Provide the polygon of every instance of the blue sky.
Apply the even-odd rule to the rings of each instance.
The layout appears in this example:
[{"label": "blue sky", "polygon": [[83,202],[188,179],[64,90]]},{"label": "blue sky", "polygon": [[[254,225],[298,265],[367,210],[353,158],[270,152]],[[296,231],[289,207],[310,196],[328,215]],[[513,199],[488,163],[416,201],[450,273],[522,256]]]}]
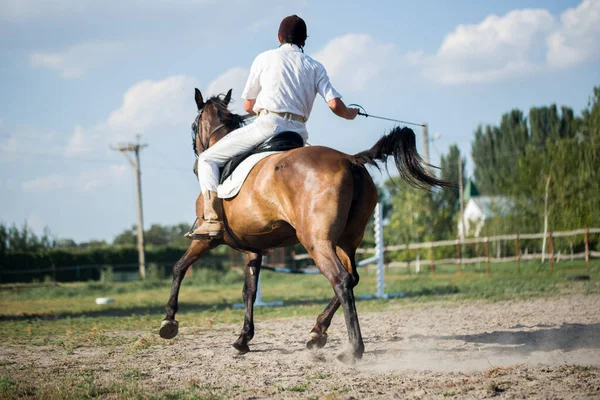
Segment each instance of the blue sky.
[{"label": "blue sky", "polygon": [[[600,85],[600,0],[566,1],[381,1],[374,3],[340,1],[232,0],[149,1],[33,0],[3,0],[0,5],[0,222],[30,225],[39,234],[47,226],[54,235],[82,242],[93,239],[111,240],[119,233],[136,223],[136,202],[133,169],[122,155],[109,146],[134,141],[137,133],[148,147],[141,152],[144,225],[172,224],[194,220],[194,202],[200,188],[191,170],[194,159],[190,146],[190,126],[195,115],[194,86],[210,96],[234,88],[235,109],[241,112],[240,94],[253,59],[258,53],[276,46],[276,34],[280,19],[295,12],[307,21],[309,36],[305,51],[326,65],[333,84],[347,103],[360,103],[372,114],[429,124],[431,135],[440,134],[429,147],[434,164],[455,143],[468,158],[467,170],[471,171],[470,147],[476,125],[497,123],[504,112],[555,103],[572,107],[578,113],[585,107],[594,85]],[[368,148],[394,124],[370,119],[342,120],[334,116],[318,97],[308,126],[310,143],[330,146],[351,154]],[[421,130],[415,130],[421,145]]]}]

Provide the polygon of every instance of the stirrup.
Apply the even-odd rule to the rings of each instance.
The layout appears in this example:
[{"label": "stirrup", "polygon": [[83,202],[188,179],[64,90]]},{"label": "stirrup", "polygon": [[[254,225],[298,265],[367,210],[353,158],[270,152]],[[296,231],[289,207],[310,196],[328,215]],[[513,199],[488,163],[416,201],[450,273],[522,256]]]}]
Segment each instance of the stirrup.
[{"label": "stirrup", "polygon": [[[224,232],[223,222],[215,220],[213,221],[208,221],[204,220],[203,224],[198,226],[194,229],[190,230],[185,236],[192,240],[197,239],[202,240],[206,240],[219,239],[223,237],[223,230]],[[208,232],[199,233],[197,232],[201,226],[205,224],[209,224],[214,223],[219,226],[221,229],[210,231],[206,228]]]},{"label": "stirrup", "polygon": [[221,239],[223,236],[223,232],[221,231],[213,233],[201,234],[194,233],[192,230],[184,235],[184,237],[186,237],[191,240],[208,240]]}]

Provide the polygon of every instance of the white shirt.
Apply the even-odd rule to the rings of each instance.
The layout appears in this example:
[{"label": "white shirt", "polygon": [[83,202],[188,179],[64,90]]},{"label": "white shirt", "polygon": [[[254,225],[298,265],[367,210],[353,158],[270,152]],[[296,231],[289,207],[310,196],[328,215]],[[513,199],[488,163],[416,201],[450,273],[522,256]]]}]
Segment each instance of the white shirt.
[{"label": "white shirt", "polygon": [[332,86],[326,71],[323,65],[302,52],[298,46],[291,44],[284,44],[278,48],[264,52],[258,55],[253,62],[245,88],[241,98],[247,100],[257,99],[253,109],[256,113],[262,109],[274,112],[287,112],[302,116],[307,120],[310,114],[317,92],[327,102],[335,98],[341,98],[341,96]]}]

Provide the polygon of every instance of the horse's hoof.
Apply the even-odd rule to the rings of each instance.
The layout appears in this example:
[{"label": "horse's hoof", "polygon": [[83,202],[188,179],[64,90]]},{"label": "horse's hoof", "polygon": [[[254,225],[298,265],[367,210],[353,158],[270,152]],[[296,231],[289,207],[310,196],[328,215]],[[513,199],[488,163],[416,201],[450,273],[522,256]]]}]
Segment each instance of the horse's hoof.
[{"label": "horse's hoof", "polygon": [[164,339],[171,339],[175,337],[178,333],[178,322],[175,320],[164,320],[161,322],[161,326],[159,332],[160,337]]},{"label": "horse's hoof", "polygon": [[249,352],[250,351],[249,346],[245,343],[238,343],[237,341],[232,344],[232,345],[239,353],[239,355],[243,355]]},{"label": "horse's hoof", "polygon": [[313,331],[310,335],[310,339],[307,343],[307,348],[310,349],[316,348],[319,349],[323,348],[326,345],[327,341],[327,334],[325,333],[320,334],[320,333]]}]

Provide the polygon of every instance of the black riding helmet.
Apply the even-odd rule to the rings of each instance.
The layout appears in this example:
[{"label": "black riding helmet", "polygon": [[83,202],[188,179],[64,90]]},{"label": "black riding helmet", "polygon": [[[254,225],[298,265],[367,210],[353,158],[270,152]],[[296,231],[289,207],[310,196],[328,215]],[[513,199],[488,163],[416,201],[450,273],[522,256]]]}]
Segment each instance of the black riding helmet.
[{"label": "black riding helmet", "polygon": [[281,37],[283,39],[283,43],[291,43],[303,48],[307,37],[307,27],[305,21],[301,18],[296,15],[292,15],[283,19],[280,25],[278,33]]}]

